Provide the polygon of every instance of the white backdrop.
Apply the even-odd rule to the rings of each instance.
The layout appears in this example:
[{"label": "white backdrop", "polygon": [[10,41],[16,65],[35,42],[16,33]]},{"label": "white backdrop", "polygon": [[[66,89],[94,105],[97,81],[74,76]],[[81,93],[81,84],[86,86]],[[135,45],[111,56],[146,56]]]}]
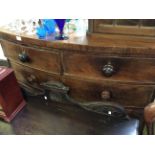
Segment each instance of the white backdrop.
[{"label": "white backdrop", "polygon": [[0,44],[0,59],[6,59],[4,55]]},{"label": "white backdrop", "polygon": [[[7,24],[13,20],[8,18],[7,19],[3,18],[5,19],[2,18],[0,21],[0,26],[2,26],[6,24]],[[0,46],[0,59],[6,59],[3,53],[1,45]]]}]

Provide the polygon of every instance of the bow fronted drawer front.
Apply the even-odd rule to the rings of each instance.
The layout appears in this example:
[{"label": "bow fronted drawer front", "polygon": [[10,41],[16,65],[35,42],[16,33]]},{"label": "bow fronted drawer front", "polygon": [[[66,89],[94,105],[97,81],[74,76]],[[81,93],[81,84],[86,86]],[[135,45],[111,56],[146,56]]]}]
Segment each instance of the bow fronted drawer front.
[{"label": "bow fronted drawer front", "polygon": [[153,92],[154,90],[154,86],[136,85],[124,84],[116,82],[111,82],[113,81],[107,82],[103,82],[97,81],[99,82],[93,82],[82,80],[75,79],[69,78],[68,76],[64,79],[63,83],[69,87],[70,89],[70,91],[69,92],[71,97],[77,100],[84,101],[84,102],[93,101],[110,101],[120,103],[122,106],[127,107],[135,107],[144,108],[152,99]]},{"label": "bow fronted drawer front", "polygon": [[43,82],[51,81],[52,80],[56,81],[60,81],[60,77],[57,75],[49,73],[35,69],[28,67],[23,66],[23,65],[12,62],[10,62],[12,67],[14,68],[15,74],[18,81],[21,85],[27,88],[31,89],[35,89],[39,91],[40,89],[42,92],[42,89],[40,85]]},{"label": "bow fronted drawer front", "polygon": [[127,83],[142,83],[153,84],[155,81],[155,59],[151,58],[146,59],[144,58],[140,58],[120,57],[111,57],[92,55],[88,55],[71,53],[67,54],[67,51],[64,57],[64,66],[65,64],[64,70],[64,74],[70,76],[82,78],[90,80],[94,80],[98,81],[99,80],[104,81],[102,80],[111,81],[121,81]]},{"label": "bow fronted drawer front", "polygon": [[36,48],[28,47],[24,46],[9,42],[10,41],[2,41],[2,46],[5,52],[6,57],[11,60],[24,65],[30,67],[44,71],[51,73],[58,74],[60,74],[61,70],[60,64],[60,54],[59,50],[53,50],[47,51],[49,50],[43,50]]}]

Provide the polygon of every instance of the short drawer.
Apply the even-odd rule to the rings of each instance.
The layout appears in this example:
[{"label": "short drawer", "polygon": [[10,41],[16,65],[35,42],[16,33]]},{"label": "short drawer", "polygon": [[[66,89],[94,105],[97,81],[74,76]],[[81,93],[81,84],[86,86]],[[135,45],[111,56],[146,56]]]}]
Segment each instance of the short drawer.
[{"label": "short drawer", "polygon": [[38,88],[40,87],[40,83],[50,81],[50,80],[59,81],[60,77],[56,75],[52,74],[42,71],[41,71],[27,67],[24,66],[13,62],[11,60],[11,65],[15,72],[15,75],[17,79],[20,83],[23,83],[30,86],[38,87]]},{"label": "short drawer", "polygon": [[31,48],[24,46],[19,45],[6,41],[2,41],[2,46],[4,50],[5,54],[7,58],[13,60],[17,62],[33,68],[39,69],[45,71],[57,74],[60,74],[60,53],[58,52],[52,51],[42,50],[35,48]]},{"label": "short drawer", "polygon": [[64,55],[64,74],[73,76],[77,77],[76,76],[87,79],[100,80],[114,80],[126,82],[153,83],[155,82],[155,59],[134,58],[112,57],[107,57],[91,55],[73,54],[68,54],[67,51]]},{"label": "short drawer", "polygon": [[[151,102],[153,94],[154,88],[153,86],[136,85],[122,84],[114,82],[98,83],[80,80],[65,77],[64,82],[64,84],[70,87],[70,96],[75,99],[81,101],[103,101],[107,100],[119,103],[120,104],[127,107],[143,107],[149,103]],[[105,97],[109,96],[108,97],[108,98]]]}]

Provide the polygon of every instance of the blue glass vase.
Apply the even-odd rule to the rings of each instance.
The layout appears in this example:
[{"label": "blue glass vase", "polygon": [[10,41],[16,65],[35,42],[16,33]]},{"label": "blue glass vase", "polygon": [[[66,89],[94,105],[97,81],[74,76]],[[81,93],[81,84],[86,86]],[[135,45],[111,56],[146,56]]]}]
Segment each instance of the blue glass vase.
[{"label": "blue glass vase", "polygon": [[54,20],[52,19],[43,19],[42,22],[43,20],[43,25],[45,28],[47,32],[47,35],[50,35],[55,32],[55,25],[56,25]]},{"label": "blue glass vase", "polygon": [[58,27],[59,31],[59,35],[55,37],[55,39],[60,40],[64,40],[68,39],[68,37],[64,35],[63,31],[66,20],[67,19],[55,19],[55,21]]},{"label": "blue glass vase", "polygon": [[46,31],[44,27],[39,27],[35,30],[37,30],[37,33],[36,33],[39,38],[40,39],[44,39],[46,36]]}]

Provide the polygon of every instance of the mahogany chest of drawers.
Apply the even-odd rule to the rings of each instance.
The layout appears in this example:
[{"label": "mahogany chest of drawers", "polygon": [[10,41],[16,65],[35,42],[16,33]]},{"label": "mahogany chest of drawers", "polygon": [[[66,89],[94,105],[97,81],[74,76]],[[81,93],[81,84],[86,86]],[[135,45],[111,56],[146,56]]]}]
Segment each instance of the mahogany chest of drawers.
[{"label": "mahogany chest of drawers", "polygon": [[[66,41],[56,41],[40,40],[35,37],[29,37],[21,34],[21,41],[16,40],[16,35],[5,31],[6,30],[1,30],[0,34],[1,38],[1,44],[5,55],[8,59],[12,68],[14,69],[16,77],[19,83],[26,88],[30,88],[35,95],[40,94],[42,90],[41,84],[50,81],[55,81],[60,82],[69,87],[69,95],[80,102],[91,101],[100,101],[107,100],[117,102],[126,108],[130,112],[135,112],[140,109],[142,109],[154,99],[155,79],[155,41],[153,38],[149,37],[142,38],[137,36],[130,37],[117,35],[96,35],[94,36],[90,35],[82,37],[70,36],[70,39]],[[104,94],[108,94],[105,98]]]}]

